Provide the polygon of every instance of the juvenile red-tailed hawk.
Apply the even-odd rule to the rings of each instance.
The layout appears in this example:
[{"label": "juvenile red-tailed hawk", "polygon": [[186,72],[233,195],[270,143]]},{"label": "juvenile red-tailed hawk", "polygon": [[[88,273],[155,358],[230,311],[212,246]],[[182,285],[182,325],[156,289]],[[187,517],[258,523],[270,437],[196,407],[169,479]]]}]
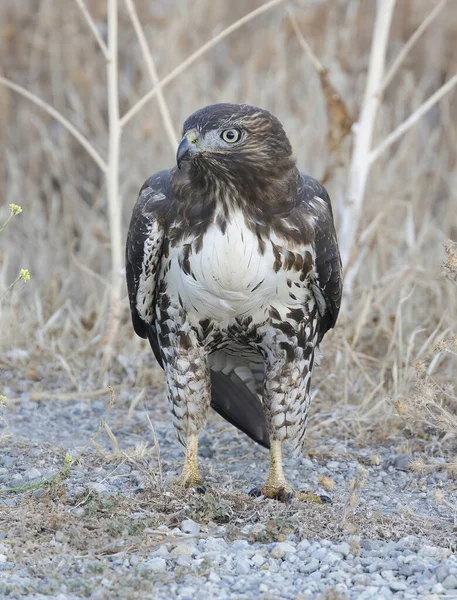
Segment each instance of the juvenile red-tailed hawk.
[{"label": "juvenile red-tailed hawk", "polygon": [[322,185],[296,168],[290,144],[279,120],[266,111],[249,105],[219,104],[200,109],[186,120],[177,153],[177,167],[154,174],[143,185],[131,219],[126,252],[127,281],[134,329],[139,336],[149,339],[156,358],[165,371],[168,398],[179,440],[187,448],[182,480],[184,486],[201,487],[197,458],[198,436],[206,422],[210,406],[258,443],[270,448],[270,474],[261,492],[268,497],[286,499],[292,494],[282,470],[282,444],[287,441],[294,453],[302,448],[310,402],[310,383],[316,350],[326,332],[335,325],[340,306],[342,287],[341,265],[329,196]]}]

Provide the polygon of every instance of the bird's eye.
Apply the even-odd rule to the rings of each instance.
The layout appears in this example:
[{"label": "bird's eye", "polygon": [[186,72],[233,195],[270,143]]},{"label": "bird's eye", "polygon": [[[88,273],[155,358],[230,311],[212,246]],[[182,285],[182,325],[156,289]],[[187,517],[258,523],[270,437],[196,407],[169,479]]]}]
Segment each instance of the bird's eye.
[{"label": "bird's eye", "polygon": [[240,138],[241,134],[240,130],[236,129],[229,129],[222,131],[221,136],[221,137],[225,142],[229,143],[233,143],[237,142]]}]

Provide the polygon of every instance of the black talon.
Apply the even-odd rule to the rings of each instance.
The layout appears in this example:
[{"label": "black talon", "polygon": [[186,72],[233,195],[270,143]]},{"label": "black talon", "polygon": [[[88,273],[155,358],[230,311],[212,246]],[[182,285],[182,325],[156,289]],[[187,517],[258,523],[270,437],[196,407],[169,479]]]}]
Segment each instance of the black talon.
[{"label": "black talon", "polygon": [[205,486],[203,485],[201,485],[196,488],[197,493],[204,495],[205,494],[207,490]]},{"label": "black talon", "polygon": [[260,488],[253,488],[248,492],[248,496],[253,497],[259,497],[263,494],[262,493]]},{"label": "black talon", "polygon": [[288,504],[291,503],[291,502],[294,497],[294,493],[289,491],[285,493],[282,499],[284,503]]}]

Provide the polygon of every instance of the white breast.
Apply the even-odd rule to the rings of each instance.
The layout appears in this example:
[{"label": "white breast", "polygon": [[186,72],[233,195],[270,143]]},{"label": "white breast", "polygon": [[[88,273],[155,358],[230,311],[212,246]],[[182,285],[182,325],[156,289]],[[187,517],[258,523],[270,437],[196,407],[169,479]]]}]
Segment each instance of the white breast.
[{"label": "white breast", "polygon": [[[235,317],[250,315],[269,306],[275,301],[294,304],[289,295],[290,291],[285,280],[292,275],[282,270],[276,273],[273,267],[275,260],[272,245],[269,239],[265,240],[265,249],[263,255],[260,251],[258,238],[248,229],[241,211],[231,215],[224,234],[217,224],[212,224],[204,235],[202,248],[197,254],[193,248],[189,256],[190,275],[185,273],[180,266],[184,251],[184,245],[191,243],[191,239],[184,240],[179,247],[171,248],[169,257],[171,261],[169,271],[165,274],[168,292],[172,295],[179,294],[189,317],[194,311],[197,319],[209,318],[223,322]],[[300,301],[303,301],[305,290],[300,290]],[[271,240],[281,245],[279,241]]]}]

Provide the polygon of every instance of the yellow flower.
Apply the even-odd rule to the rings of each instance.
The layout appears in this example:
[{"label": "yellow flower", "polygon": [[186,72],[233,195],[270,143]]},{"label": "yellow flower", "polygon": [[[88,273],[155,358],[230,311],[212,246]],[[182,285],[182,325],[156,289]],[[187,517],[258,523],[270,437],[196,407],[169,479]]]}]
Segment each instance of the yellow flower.
[{"label": "yellow flower", "polygon": [[29,281],[30,279],[30,274],[29,270],[25,269],[21,269],[19,277],[24,281]]},{"label": "yellow flower", "polygon": [[22,211],[22,210],[21,206],[14,204],[9,204],[9,207],[12,215],[17,215],[21,213]]}]

